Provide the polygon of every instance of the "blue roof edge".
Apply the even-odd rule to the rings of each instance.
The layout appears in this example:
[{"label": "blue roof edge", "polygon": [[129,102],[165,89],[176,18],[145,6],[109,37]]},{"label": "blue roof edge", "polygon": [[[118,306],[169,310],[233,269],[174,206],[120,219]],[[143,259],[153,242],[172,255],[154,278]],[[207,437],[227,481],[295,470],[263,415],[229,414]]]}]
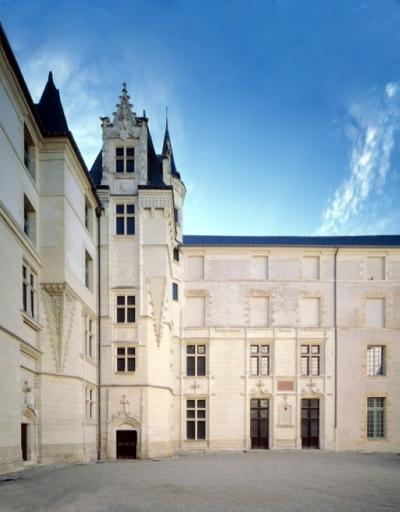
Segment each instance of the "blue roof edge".
[{"label": "blue roof edge", "polygon": [[346,236],[218,236],[196,235],[183,235],[183,246],[194,246],[198,247],[205,246],[249,246],[270,246],[293,247],[396,247],[400,247],[400,235],[368,235]]}]

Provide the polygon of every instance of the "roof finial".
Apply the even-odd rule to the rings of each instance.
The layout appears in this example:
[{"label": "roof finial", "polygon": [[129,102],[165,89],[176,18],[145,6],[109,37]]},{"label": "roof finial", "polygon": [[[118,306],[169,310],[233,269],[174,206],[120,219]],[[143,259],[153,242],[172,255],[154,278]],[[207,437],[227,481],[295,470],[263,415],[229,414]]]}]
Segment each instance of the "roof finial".
[{"label": "roof finial", "polygon": [[127,94],[126,82],[123,82],[122,87],[122,92],[123,94]]},{"label": "roof finial", "polygon": [[166,131],[168,131],[168,106],[166,106]]}]

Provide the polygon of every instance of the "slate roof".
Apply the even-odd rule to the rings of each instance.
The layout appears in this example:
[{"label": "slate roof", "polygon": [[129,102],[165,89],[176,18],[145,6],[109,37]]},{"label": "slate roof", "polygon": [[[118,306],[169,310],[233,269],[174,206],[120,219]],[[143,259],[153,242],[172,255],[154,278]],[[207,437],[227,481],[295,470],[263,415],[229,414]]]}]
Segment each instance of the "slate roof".
[{"label": "slate roof", "polygon": [[171,159],[171,175],[180,179],[180,174],[177,170],[174,158],[171,140],[170,138],[168,126],[168,122],[167,120],[164,136],[162,151],[162,156],[167,156],[169,152],[169,154]]},{"label": "slate roof", "polygon": [[163,180],[162,163],[156,153],[154,147],[151,135],[147,125],[147,151],[148,173],[148,185],[162,186],[166,185]]},{"label": "slate roof", "polygon": [[60,98],[59,90],[56,88],[53,79],[52,72],[50,71],[48,76],[48,80],[42,94],[39,102],[36,107],[38,113],[45,131],[50,135],[59,135],[68,136],[70,132],[68,126]]},{"label": "slate roof", "polygon": [[93,181],[96,185],[100,185],[101,184],[102,174],[102,150],[100,150],[90,170],[90,174]]},{"label": "slate roof", "polygon": [[396,247],[400,247],[400,235],[377,235],[355,236],[214,236],[192,235],[183,235],[183,246],[199,247],[206,246],[212,247],[237,246],[247,247],[254,246],[296,247]]}]

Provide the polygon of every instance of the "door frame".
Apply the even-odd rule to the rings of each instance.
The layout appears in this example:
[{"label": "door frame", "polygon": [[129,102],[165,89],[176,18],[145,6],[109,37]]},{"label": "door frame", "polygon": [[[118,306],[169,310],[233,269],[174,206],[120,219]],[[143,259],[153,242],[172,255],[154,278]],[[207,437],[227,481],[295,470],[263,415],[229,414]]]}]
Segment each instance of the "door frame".
[{"label": "door frame", "polygon": [[[322,414],[321,415],[323,401],[320,395],[308,395],[306,396],[301,396],[299,406],[299,438],[300,448],[305,450],[312,449],[321,449],[322,445]],[[302,406],[303,400],[318,400],[318,447],[303,447],[302,436]]]},{"label": "door frame", "polygon": [[[250,396],[249,405],[249,418],[248,422],[249,428],[249,449],[254,450],[267,450],[271,448],[271,424],[272,400],[270,396],[266,395],[267,396]],[[267,423],[267,447],[263,448],[252,448],[251,424],[252,423],[251,410],[252,412],[251,401],[254,400],[263,400],[268,401],[268,407],[266,408],[268,412]],[[262,418],[257,418],[260,419]]]},{"label": "door frame", "polygon": [[[116,459],[121,460],[134,460],[138,458],[138,432],[136,429],[126,428],[120,428],[116,430],[115,429],[115,434],[116,454]],[[124,432],[135,433],[135,437],[134,435],[136,441],[135,446],[135,457],[122,457],[118,458],[118,433],[120,432]]]}]

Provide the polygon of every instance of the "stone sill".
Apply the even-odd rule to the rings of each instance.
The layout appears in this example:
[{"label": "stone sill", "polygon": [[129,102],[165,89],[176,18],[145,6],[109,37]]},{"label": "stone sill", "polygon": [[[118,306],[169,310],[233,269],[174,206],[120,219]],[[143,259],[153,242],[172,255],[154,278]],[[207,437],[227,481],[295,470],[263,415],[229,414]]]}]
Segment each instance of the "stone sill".
[{"label": "stone sill", "polygon": [[43,328],[43,326],[25,312],[26,311],[21,310],[21,313],[24,323],[28,325],[33,329],[38,332],[40,332]]}]

